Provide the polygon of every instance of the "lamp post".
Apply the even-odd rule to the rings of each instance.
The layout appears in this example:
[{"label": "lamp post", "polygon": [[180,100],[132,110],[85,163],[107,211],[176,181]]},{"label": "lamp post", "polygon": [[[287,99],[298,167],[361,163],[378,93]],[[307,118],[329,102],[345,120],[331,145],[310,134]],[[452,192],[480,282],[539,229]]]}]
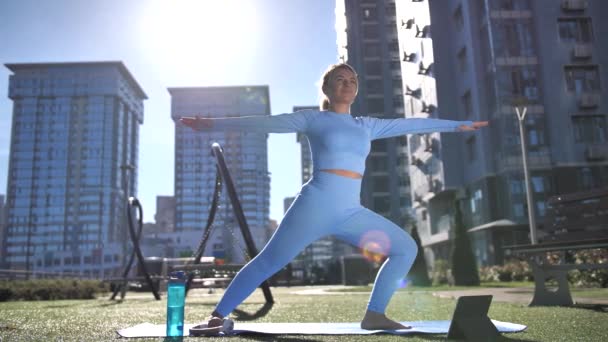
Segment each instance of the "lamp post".
[{"label": "lamp post", "polygon": [[515,107],[515,111],[518,119],[519,124],[520,138],[522,153],[523,165],[525,182],[529,224],[530,226],[530,232],[531,244],[537,244],[536,220],[532,189],[531,186],[528,165],[528,160],[526,139],[524,127],[524,122],[527,111],[527,107],[524,107],[520,112],[520,108]]}]

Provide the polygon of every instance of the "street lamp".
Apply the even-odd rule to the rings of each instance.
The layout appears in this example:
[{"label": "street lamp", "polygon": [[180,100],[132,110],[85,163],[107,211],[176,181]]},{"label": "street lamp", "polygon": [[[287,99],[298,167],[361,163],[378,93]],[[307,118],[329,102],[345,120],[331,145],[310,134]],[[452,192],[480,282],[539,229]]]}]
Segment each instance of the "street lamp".
[{"label": "street lamp", "polygon": [[526,139],[524,127],[524,122],[527,111],[527,107],[524,106],[522,110],[516,106],[514,108],[518,119],[519,125],[520,137],[522,153],[524,174],[526,190],[526,193],[530,231],[531,244],[536,244],[537,240],[536,221],[533,194],[531,186],[528,165],[528,160]]}]

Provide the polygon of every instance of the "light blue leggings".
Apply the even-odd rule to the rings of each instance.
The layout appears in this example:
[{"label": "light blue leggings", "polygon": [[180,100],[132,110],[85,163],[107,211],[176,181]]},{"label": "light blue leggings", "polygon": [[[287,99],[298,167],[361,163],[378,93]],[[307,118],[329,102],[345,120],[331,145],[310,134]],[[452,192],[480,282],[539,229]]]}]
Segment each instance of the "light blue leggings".
[{"label": "light blue leggings", "polygon": [[341,176],[320,171],[315,173],[312,179],[304,185],[268,243],[259,254],[240,270],[231,283],[216,308],[216,312],[226,317],[265,280],[280,270],[286,265],[311,243],[327,235],[332,235],[353,245],[389,256],[378,272],[367,309],[379,313],[384,313],[390,299],[409,270],[417,254],[416,242],[400,227],[383,217],[361,206],[360,201],[361,180]]}]

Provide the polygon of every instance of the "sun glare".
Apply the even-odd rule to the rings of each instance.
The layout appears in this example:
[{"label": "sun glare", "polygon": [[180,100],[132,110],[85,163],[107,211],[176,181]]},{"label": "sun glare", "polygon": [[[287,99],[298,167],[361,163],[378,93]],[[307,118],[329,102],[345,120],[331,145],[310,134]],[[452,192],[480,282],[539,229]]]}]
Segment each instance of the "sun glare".
[{"label": "sun glare", "polygon": [[238,60],[244,48],[251,49],[255,47],[255,24],[256,12],[250,1],[224,0],[174,0],[170,1],[151,1],[146,9],[140,26],[142,38],[146,54],[151,54],[150,59],[162,63],[164,67],[173,70],[188,72],[208,72],[225,67]]}]

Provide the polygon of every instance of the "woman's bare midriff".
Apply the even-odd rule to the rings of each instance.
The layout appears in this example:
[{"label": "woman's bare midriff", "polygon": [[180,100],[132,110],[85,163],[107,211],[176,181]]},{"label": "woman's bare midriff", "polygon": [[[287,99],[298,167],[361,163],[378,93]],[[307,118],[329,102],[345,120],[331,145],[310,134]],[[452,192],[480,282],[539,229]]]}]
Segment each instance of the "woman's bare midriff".
[{"label": "woman's bare midriff", "polygon": [[359,173],[347,170],[339,169],[323,169],[319,170],[322,171],[331,173],[346,177],[358,179],[361,179],[363,176]]}]

